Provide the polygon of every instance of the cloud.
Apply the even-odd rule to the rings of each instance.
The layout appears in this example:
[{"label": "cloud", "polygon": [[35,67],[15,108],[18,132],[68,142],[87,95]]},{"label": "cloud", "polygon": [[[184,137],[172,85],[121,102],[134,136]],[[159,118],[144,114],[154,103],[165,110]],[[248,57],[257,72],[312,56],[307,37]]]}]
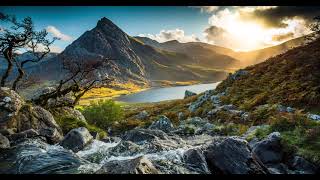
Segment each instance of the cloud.
[{"label": "cloud", "polygon": [[192,8],[199,8],[202,13],[205,13],[203,12],[207,13],[211,13],[219,10],[221,7],[217,6],[189,6]]},{"label": "cloud", "polygon": [[179,29],[175,29],[173,30],[161,30],[159,34],[154,35],[152,34],[139,34],[138,36],[144,37],[148,37],[149,38],[157,41],[161,43],[164,42],[174,40],[176,40],[183,43],[188,42],[195,42],[200,41],[199,38],[194,35],[195,34],[189,35],[185,35],[185,34],[184,30]]},{"label": "cloud", "polygon": [[312,22],[314,17],[318,15],[320,15],[320,7],[312,6],[276,6],[278,7],[266,8],[257,8],[250,12],[243,11],[241,12],[244,19],[245,18],[250,19],[254,19],[258,20],[262,23],[267,27],[272,28],[277,28],[286,27],[287,24],[283,23],[286,20],[296,18],[304,19],[307,23]]},{"label": "cloud", "polygon": [[[203,31],[204,35],[205,41],[209,43],[239,50],[250,50],[279,44],[288,40],[306,35],[311,33],[308,26],[310,20],[302,17],[307,17],[305,12],[301,10],[293,17],[293,13],[285,16],[284,15],[272,16],[272,18],[257,15],[257,12],[269,12],[274,11],[280,7],[274,6],[244,7],[235,6],[228,8],[221,8],[213,13],[212,14],[208,21],[209,26]],[[267,21],[271,21],[278,16],[278,19],[273,21],[273,25]],[[276,24],[275,21],[279,21]]]},{"label": "cloud", "polygon": [[65,34],[61,33],[61,32],[60,30],[53,26],[49,26],[45,29],[55,37],[59,38],[64,41],[71,41],[72,39],[73,38]]},{"label": "cloud", "polygon": [[[50,47],[49,45],[50,51],[50,52],[59,53],[60,53],[64,50],[60,47],[55,45],[51,45]],[[36,50],[36,52],[42,52],[46,51],[45,46],[41,44],[38,44]]]}]

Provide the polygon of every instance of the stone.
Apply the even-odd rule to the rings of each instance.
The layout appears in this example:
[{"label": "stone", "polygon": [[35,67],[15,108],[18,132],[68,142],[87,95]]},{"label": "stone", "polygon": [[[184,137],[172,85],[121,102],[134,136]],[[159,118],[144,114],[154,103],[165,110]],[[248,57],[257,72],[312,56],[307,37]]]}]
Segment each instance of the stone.
[{"label": "stone", "polygon": [[107,162],[95,173],[99,174],[158,174],[160,173],[153,165],[145,156],[141,156],[133,159],[119,160],[115,160]]},{"label": "stone", "polygon": [[36,130],[32,129],[30,129],[17,133],[13,134],[7,137],[12,141],[16,141],[20,139],[31,138],[39,136],[39,134]]},{"label": "stone", "polygon": [[162,115],[157,119],[159,120],[154,121],[149,127],[149,129],[156,129],[161,130],[167,133],[175,129],[174,128],[174,127],[170,120],[170,119],[163,115]]},{"label": "stone", "polygon": [[136,115],[136,118],[142,120],[146,120],[149,116],[148,112],[145,110],[142,111]]},{"label": "stone", "polygon": [[315,168],[317,167],[303,158],[299,156],[294,156],[292,160],[289,161],[289,166],[296,171],[298,171],[299,174],[312,174],[316,173],[317,168]]},{"label": "stone", "polygon": [[160,130],[154,129],[143,129],[137,128],[139,129],[135,129],[127,131],[121,138],[125,141],[131,141],[135,143],[140,143],[149,142],[153,140],[161,139],[166,140],[168,139],[168,137],[166,133]]},{"label": "stone", "polygon": [[202,153],[200,149],[190,149],[186,151],[183,156],[184,160],[184,162],[188,164],[188,166],[194,169],[199,169],[200,171],[201,172],[205,174],[210,174],[210,172],[207,165],[205,157]]},{"label": "stone", "polygon": [[179,112],[178,115],[178,120],[180,121],[184,120],[185,116],[184,116],[183,112]]},{"label": "stone", "polygon": [[265,164],[274,164],[282,162],[283,154],[282,148],[280,143],[281,137],[279,132],[274,132],[270,134],[269,133],[268,137],[261,141],[256,143],[253,147],[253,148],[252,152]]},{"label": "stone", "polygon": [[1,134],[0,135],[0,149],[3,149],[10,148],[10,142],[7,137],[6,137]]},{"label": "stone", "polygon": [[208,164],[210,171],[214,174],[264,174],[269,172],[263,168],[260,164],[252,155],[248,147],[248,143],[244,140],[240,138],[236,137],[228,137],[226,138],[221,138],[213,141],[204,151],[204,155]]},{"label": "stone", "polygon": [[277,163],[279,164],[271,164],[267,165],[268,167],[269,170],[270,168],[270,172],[274,174],[288,174],[289,170],[287,166],[288,165],[286,165],[282,163]]},{"label": "stone", "polygon": [[192,102],[188,108],[190,112],[194,112],[204,103],[209,100],[209,99],[214,92],[214,90],[208,90],[204,92],[204,94],[199,97],[198,97],[196,101]]},{"label": "stone", "polygon": [[284,105],[277,105],[276,107],[279,112],[294,113],[295,112],[295,108],[283,106]]},{"label": "stone", "polygon": [[0,134],[2,134],[4,136],[8,136],[14,134],[16,131],[16,129],[0,129]]},{"label": "stone", "polygon": [[226,111],[236,110],[236,107],[234,105],[230,104],[228,105],[224,105],[220,108]]},{"label": "stone", "polygon": [[210,96],[212,97],[210,98],[213,104],[215,105],[219,105],[221,102],[220,97],[222,96],[220,95],[212,95],[214,96]]},{"label": "stone", "polygon": [[24,100],[14,91],[10,89],[5,87],[1,87],[0,90],[0,125],[2,126],[13,125],[17,123],[15,119],[15,117],[18,113],[20,109],[24,103]]},{"label": "stone", "polygon": [[221,108],[216,108],[211,110],[207,113],[207,117],[212,117],[216,115],[220,110],[221,112]]},{"label": "stone", "polygon": [[93,138],[89,132],[85,127],[78,127],[80,128],[73,129],[68,133],[60,143],[61,146],[67,149],[69,149],[73,151],[73,152],[77,152],[81,150],[93,140]]},{"label": "stone", "polygon": [[191,91],[187,90],[185,92],[184,99],[188,98],[189,97],[197,95],[197,94]]},{"label": "stone", "polygon": [[308,118],[315,121],[319,121],[320,119],[320,115],[314,114],[309,113],[307,116]]}]

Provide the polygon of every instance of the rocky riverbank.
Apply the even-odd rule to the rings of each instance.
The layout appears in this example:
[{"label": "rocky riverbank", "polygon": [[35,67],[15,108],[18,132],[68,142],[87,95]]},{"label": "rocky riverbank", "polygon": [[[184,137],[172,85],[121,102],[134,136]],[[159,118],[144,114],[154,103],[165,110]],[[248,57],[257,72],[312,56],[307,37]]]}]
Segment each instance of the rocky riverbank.
[{"label": "rocky riverbank", "polygon": [[[25,103],[14,91],[1,87],[0,98],[1,102],[0,169],[0,173],[22,174],[27,173],[83,173],[116,174],[128,173],[133,174],[254,174],[311,174],[319,172],[319,167],[294,153],[287,152],[281,141],[283,136],[278,132],[273,132],[263,139],[247,138],[261,127],[257,126],[250,128],[243,135],[233,136],[226,136],[214,130],[216,125],[211,122],[208,118],[200,117],[185,118],[181,115],[179,125],[174,125],[171,119],[163,115],[147,127],[139,127],[122,133],[118,136],[101,139],[95,139],[90,131],[84,127],[80,127],[63,134],[50,112],[42,108]],[[189,111],[194,111],[204,103],[209,101],[215,104],[215,108],[209,111],[208,116],[212,116],[219,111],[228,111],[246,119],[248,113],[238,110],[233,105],[222,105],[219,96],[212,91],[207,91],[188,106]],[[148,117],[148,113],[144,112],[144,118]]]}]

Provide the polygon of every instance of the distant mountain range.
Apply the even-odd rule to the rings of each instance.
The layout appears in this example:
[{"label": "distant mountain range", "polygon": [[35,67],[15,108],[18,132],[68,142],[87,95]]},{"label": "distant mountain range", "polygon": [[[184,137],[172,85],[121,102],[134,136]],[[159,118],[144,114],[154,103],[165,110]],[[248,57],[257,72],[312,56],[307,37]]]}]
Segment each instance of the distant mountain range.
[{"label": "distant mountain range", "polygon": [[[236,52],[230,49],[204,43],[198,42],[181,43],[175,40],[162,43],[156,41],[145,37],[132,37],[127,34],[107,18],[102,18],[97,23],[96,27],[86,32],[73,42],[60,54],[50,54],[45,60],[40,63],[28,66],[28,70],[29,74],[39,77],[43,80],[59,80],[65,76],[62,69],[62,59],[73,61],[83,61],[98,60],[104,62],[111,61],[113,66],[107,66],[99,73],[103,75],[107,74],[114,77],[121,82],[131,81],[137,84],[149,84],[155,81],[190,81],[213,82],[225,79],[230,72],[245,66],[258,63],[270,57],[281,53],[302,43],[302,38],[289,41],[280,45],[259,50],[247,52]],[[21,56],[26,56],[26,53]]]}]

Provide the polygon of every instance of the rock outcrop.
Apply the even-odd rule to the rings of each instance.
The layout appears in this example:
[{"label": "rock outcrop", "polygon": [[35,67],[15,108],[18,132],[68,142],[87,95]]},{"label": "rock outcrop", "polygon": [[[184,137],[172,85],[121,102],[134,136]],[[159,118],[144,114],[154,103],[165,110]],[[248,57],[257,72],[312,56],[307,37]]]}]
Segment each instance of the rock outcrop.
[{"label": "rock outcrop", "polygon": [[205,157],[208,164],[211,172],[215,174],[262,174],[267,173],[263,168],[259,162],[253,157],[246,141],[239,138],[233,137],[229,137],[227,138],[218,140],[213,142],[208,146],[204,152]]},{"label": "rock outcrop", "polygon": [[[33,106],[24,102],[22,98],[15,92],[7,88],[1,88],[0,94],[2,101],[0,108],[0,117],[1,121],[0,129],[3,131],[7,131],[11,130],[8,135],[10,135],[11,139],[17,139],[20,137],[28,137],[27,132],[35,131],[37,132],[32,134],[37,134],[46,138],[49,143],[55,143],[59,142],[62,138],[62,132],[60,128],[55,121],[51,113],[41,107],[37,106]],[[14,133],[18,133],[15,136]]]},{"label": "rock outcrop", "polygon": [[253,153],[265,164],[270,164],[279,163],[281,162],[283,157],[283,153],[282,148],[280,143],[281,137],[279,132],[274,132],[270,134],[269,134],[267,138],[264,140],[257,143],[253,146]]},{"label": "rock outcrop", "polygon": [[149,129],[156,129],[161,130],[167,133],[173,130],[174,128],[173,124],[171,123],[170,119],[163,115],[161,115],[158,120],[154,121],[149,127]]},{"label": "rock outcrop", "polygon": [[205,91],[203,95],[199,96],[197,100],[191,103],[191,104],[188,108],[190,112],[194,112],[209,99],[212,95],[214,91],[212,90],[209,90]]}]

